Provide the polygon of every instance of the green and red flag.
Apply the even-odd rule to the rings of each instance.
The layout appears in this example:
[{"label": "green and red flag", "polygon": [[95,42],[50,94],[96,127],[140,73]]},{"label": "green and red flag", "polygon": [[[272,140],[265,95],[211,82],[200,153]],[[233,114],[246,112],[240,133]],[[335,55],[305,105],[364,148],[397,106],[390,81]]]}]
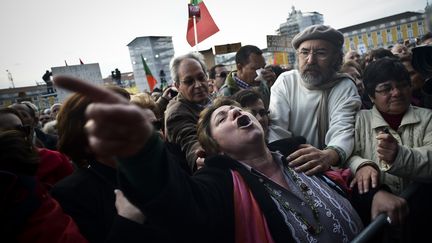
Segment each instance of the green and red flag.
[{"label": "green and red flag", "polygon": [[149,88],[150,88],[150,92],[152,92],[154,88],[157,83],[157,81],[152,74],[150,70],[145,61],[145,60],[141,54],[141,57],[143,64],[144,71],[145,73]]},{"label": "green and red flag", "polygon": [[[219,31],[218,27],[214,21],[207,8],[203,1],[204,0],[192,0],[188,6],[189,10],[189,18],[186,38],[188,42],[192,47],[206,39]],[[197,40],[195,40],[194,31],[194,23],[193,19],[195,15],[196,23]]]}]

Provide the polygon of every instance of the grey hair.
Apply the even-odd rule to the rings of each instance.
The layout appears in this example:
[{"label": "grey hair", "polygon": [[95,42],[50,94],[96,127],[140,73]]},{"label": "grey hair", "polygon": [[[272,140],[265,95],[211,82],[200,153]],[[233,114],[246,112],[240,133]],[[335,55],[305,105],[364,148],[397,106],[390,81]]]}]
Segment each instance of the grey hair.
[{"label": "grey hair", "polygon": [[204,73],[207,75],[206,71],[207,69],[206,65],[204,61],[204,58],[202,54],[198,52],[191,52],[186,54],[173,58],[170,63],[170,68],[171,76],[174,82],[177,83],[180,81],[179,78],[178,70],[180,65],[183,60],[188,59],[192,59],[198,61]]}]

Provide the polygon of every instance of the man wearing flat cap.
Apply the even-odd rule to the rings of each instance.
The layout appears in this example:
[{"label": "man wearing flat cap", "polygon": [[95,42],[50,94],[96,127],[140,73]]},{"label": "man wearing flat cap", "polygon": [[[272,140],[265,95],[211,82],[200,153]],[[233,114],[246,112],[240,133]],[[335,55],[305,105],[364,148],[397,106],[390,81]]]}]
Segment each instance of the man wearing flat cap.
[{"label": "man wearing flat cap", "polygon": [[269,134],[269,142],[292,136],[304,136],[309,144],[302,145],[300,149],[292,154],[287,158],[289,165],[298,171],[302,171],[309,175],[324,171],[333,166],[337,166],[343,162],[351,155],[354,144],[354,128],[355,116],[361,105],[361,100],[355,85],[349,76],[338,72],[342,63],[343,57],[342,47],[344,40],[342,33],[328,26],[322,25],[314,25],[307,28],[293,38],[292,43],[297,52],[298,70],[294,70],[281,74],[271,88],[270,109],[271,124]]}]

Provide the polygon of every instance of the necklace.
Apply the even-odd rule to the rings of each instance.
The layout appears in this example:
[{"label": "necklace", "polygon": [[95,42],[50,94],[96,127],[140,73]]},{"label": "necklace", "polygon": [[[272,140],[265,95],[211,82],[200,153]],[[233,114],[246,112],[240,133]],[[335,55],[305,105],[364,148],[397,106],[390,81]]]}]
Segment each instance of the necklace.
[{"label": "necklace", "polygon": [[315,208],[312,198],[307,192],[311,189],[305,183],[301,181],[297,174],[288,167],[287,169],[290,174],[302,193],[306,202],[311,210],[314,218],[317,223],[317,226],[312,225],[311,223],[306,220],[302,213],[298,212],[290,205],[288,201],[283,198],[282,194],[277,192],[270,187],[267,183],[263,183],[269,193],[278,201],[280,205],[290,212],[305,225],[308,232],[313,235],[316,235],[323,231],[323,227],[319,218],[319,212],[316,206]]}]

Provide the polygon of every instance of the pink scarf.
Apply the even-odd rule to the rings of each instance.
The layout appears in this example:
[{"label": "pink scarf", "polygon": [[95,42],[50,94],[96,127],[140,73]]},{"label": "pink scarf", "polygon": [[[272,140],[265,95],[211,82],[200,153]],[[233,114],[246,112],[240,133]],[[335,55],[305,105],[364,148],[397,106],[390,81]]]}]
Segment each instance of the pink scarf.
[{"label": "pink scarf", "polygon": [[233,181],[235,224],[235,243],[274,243],[266,221],[265,217],[261,211],[259,206],[251,192],[241,176],[237,171],[231,171]]}]

